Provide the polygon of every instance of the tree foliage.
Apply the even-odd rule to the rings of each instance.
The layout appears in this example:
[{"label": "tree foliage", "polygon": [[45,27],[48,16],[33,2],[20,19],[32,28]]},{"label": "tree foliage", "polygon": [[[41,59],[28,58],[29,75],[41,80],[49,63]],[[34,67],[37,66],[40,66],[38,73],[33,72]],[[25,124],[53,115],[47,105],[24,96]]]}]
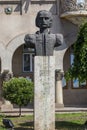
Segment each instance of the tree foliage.
[{"label": "tree foliage", "polygon": [[25,106],[26,105],[30,102],[33,102],[34,90],[34,86],[33,82],[30,81],[25,78],[13,78],[8,81],[3,83],[3,95],[5,99],[10,101],[11,103],[16,104],[19,106],[20,110],[19,116],[20,114],[21,116],[21,106]]},{"label": "tree foliage", "polygon": [[67,73],[66,72],[65,76],[67,80],[71,79],[75,78],[74,79],[78,78],[80,81],[84,81],[87,80],[87,23],[86,23],[80,27],[80,31],[79,31],[77,39],[74,45],[74,61],[72,65],[69,69]]}]

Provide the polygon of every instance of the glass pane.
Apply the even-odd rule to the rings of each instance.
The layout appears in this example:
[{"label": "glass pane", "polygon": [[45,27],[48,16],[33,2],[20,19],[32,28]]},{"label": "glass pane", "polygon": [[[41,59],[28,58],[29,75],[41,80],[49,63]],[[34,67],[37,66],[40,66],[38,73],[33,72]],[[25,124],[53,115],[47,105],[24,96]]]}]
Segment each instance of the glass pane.
[{"label": "glass pane", "polygon": [[24,54],[24,71],[30,71],[30,55],[28,54]]},{"label": "glass pane", "polygon": [[80,84],[81,89],[82,88],[86,87],[86,81],[85,81],[81,83]]},{"label": "glass pane", "polygon": [[78,79],[74,79],[73,82],[73,88],[79,88],[79,80]]},{"label": "glass pane", "polygon": [[70,64],[72,65],[74,61],[74,55],[72,53],[70,56]]},{"label": "glass pane", "polygon": [[62,79],[62,87],[65,87],[66,85],[66,81],[64,77]]},{"label": "glass pane", "polygon": [[81,3],[85,3],[85,0],[77,0],[77,4]]}]

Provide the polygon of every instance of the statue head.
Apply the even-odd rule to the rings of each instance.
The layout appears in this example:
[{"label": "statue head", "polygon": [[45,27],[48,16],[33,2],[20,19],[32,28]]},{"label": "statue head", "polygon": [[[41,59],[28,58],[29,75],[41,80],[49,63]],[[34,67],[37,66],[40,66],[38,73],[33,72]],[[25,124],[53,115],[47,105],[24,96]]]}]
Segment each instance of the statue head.
[{"label": "statue head", "polygon": [[41,29],[46,28],[51,28],[53,19],[52,16],[52,15],[49,11],[43,10],[42,10],[38,12],[36,18],[36,26],[40,28],[40,29],[43,28]]}]

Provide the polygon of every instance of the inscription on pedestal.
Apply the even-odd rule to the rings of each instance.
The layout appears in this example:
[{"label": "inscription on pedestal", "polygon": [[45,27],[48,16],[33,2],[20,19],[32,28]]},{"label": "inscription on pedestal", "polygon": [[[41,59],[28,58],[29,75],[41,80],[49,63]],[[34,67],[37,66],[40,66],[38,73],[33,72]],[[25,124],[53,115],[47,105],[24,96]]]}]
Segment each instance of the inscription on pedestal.
[{"label": "inscription on pedestal", "polygon": [[48,76],[49,74],[48,70],[40,70],[40,76]]}]

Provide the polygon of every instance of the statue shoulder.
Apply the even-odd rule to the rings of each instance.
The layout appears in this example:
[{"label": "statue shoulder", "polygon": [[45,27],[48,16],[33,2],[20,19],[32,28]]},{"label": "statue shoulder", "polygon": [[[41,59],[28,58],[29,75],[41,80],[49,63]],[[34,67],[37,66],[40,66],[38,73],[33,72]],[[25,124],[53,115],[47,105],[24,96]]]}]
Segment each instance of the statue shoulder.
[{"label": "statue shoulder", "polygon": [[40,34],[40,31],[38,31],[35,33],[36,35]]},{"label": "statue shoulder", "polygon": [[51,33],[49,34],[48,34],[50,38],[54,40],[55,42],[56,36],[55,38],[55,34]]},{"label": "statue shoulder", "polygon": [[62,43],[63,43],[63,35],[61,34],[55,34],[56,36],[56,40]]},{"label": "statue shoulder", "polygon": [[57,47],[63,44],[64,43],[63,36],[62,34],[55,34],[56,42],[55,43],[55,47]]},{"label": "statue shoulder", "polygon": [[62,34],[55,34],[56,36],[56,42],[60,44],[60,45],[63,44],[64,41],[63,36]]},{"label": "statue shoulder", "polygon": [[35,41],[35,34],[26,34],[24,39],[25,43],[33,43],[34,45]]},{"label": "statue shoulder", "polygon": [[34,39],[35,38],[35,34],[26,34],[25,37],[25,39]]}]

